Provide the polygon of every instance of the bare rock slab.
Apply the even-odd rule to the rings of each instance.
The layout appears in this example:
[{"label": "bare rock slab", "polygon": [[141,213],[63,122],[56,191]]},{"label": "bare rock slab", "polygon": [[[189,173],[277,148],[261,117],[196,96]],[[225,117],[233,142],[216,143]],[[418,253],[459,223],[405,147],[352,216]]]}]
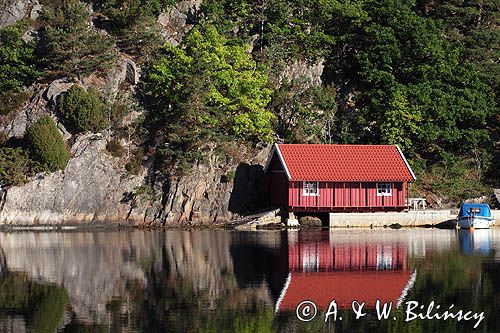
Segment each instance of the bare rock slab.
[{"label": "bare rock slab", "polygon": [[141,223],[136,219],[130,220],[130,205],[122,200],[125,194],[132,191],[143,183],[143,177],[127,174],[118,164],[116,159],[104,153],[106,141],[97,135],[88,134],[78,138],[71,150],[73,156],[70,160],[65,170],[43,175],[38,175],[36,179],[22,186],[18,186],[7,189],[0,211],[0,224],[17,225],[52,224],[91,222],[102,222]]}]

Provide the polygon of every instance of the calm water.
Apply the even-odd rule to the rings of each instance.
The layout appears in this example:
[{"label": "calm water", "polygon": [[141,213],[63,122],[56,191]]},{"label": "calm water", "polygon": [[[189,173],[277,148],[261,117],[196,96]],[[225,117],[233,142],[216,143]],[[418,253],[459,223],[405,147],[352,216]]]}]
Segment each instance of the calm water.
[{"label": "calm water", "polygon": [[[406,323],[408,302],[413,301],[427,308],[432,300],[442,308],[431,313],[441,313],[453,304],[452,311],[462,310],[485,315],[476,331],[500,333],[500,229],[477,230],[473,233],[450,230],[351,230],[275,232],[185,231],[143,231],[40,233],[0,233],[0,332],[220,332],[225,331],[248,332],[301,332],[305,331],[364,332],[470,332],[477,320],[413,320]],[[304,300],[314,302],[317,309],[316,317],[307,323],[297,319],[296,308]],[[392,306],[388,320],[377,318],[377,300]],[[352,309],[352,300],[365,303],[362,309],[365,315],[357,319]],[[336,300],[337,314],[324,319],[331,300]],[[306,320],[313,310],[301,307],[298,312]]]}]

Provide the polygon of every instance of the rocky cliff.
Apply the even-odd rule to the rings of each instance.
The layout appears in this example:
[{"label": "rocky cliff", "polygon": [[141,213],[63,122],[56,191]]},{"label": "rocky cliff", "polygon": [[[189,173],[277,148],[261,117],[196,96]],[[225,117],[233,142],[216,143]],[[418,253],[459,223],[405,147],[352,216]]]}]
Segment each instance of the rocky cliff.
[{"label": "rocky cliff", "polygon": [[[246,163],[230,164],[220,160],[214,155],[209,159],[209,163],[198,163],[188,175],[167,180],[148,183],[147,169],[140,175],[134,175],[126,172],[118,158],[112,157],[105,151],[106,141],[101,135],[87,134],[77,138],[71,149],[72,157],[65,170],[48,174],[40,174],[32,181],[22,186],[16,186],[3,190],[0,200],[0,223],[8,225],[61,224],[112,222],[124,225],[153,225],[220,224],[228,222],[233,218],[265,207],[267,190],[263,167],[270,147],[263,149]],[[235,179],[226,179],[227,170],[233,170]]]}]

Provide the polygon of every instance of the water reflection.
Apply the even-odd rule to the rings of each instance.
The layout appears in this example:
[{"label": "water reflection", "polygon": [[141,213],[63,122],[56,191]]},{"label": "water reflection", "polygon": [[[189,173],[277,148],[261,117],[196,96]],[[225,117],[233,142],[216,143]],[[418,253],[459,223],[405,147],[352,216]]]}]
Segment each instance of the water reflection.
[{"label": "water reflection", "polygon": [[321,232],[315,232],[311,234],[299,234],[297,240],[292,236],[288,244],[288,261],[289,275],[286,283],[277,302],[276,311],[295,311],[298,304],[305,300],[313,301],[319,309],[327,309],[331,301],[335,300],[340,309],[350,308],[353,301],[366,302],[366,308],[374,308],[376,300],[397,304],[401,303],[415,278],[415,274],[411,274],[407,261],[407,250],[404,244],[398,242],[392,243],[386,241],[382,243],[360,241],[356,242],[335,242],[335,235],[326,234]]},{"label": "water reflection", "polygon": [[[337,332],[366,331],[401,332],[459,331],[468,332],[470,324],[450,321],[424,321],[404,322],[402,308],[405,300],[417,300],[422,304],[433,301],[484,311],[487,319],[480,328],[485,331],[495,332],[500,330],[500,323],[496,316],[500,307],[499,261],[500,229],[478,230],[473,233],[450,230],[323,230],[274,232],[183,231],[140,231],[49,233],[0,233],[0,332],[102,331],[107,332],[128,332],[171,331],[201,332],[246,331],[252,332],[333,330]],[[324,323],[320,317],[306,324],[295,319],[295,307],[304,299],[313,300],[323,312],[334,298],[343,312],[344,321]],[[376,299],[394,303],[397,321],[376,321],[371,313],[357,321],[348,310],[354,299],[366,302],[366,309],[373,309]]]},{"label": "water reflection", "polygon": [[486,255],[492,252],[491,242],[492,234],[491,230],[487,229],[481,229],[472,231],[468,230],[462,230],[462,229],[458,231],[459,238],[460,248],[463,254],[468,255],[478,253]]}]

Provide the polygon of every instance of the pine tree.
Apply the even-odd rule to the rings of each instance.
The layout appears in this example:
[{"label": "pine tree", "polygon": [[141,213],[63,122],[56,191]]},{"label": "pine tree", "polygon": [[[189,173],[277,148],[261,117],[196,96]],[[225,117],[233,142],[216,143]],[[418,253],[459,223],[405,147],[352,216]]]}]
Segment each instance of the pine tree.
[{"label": "pine tree", "polygon": [[45,66],[55,76],[71,76],[75,77],[107,69],[114,60],[116,55],[113,49],[114,42],[112,38],[104,33],[96,31],[92,26],[90,15],[82,2],[75,0],[71,0],[54,9],[48,7],[42,15],[42,21],[45,26],[43,30],[40,46],[40,55]]}]

